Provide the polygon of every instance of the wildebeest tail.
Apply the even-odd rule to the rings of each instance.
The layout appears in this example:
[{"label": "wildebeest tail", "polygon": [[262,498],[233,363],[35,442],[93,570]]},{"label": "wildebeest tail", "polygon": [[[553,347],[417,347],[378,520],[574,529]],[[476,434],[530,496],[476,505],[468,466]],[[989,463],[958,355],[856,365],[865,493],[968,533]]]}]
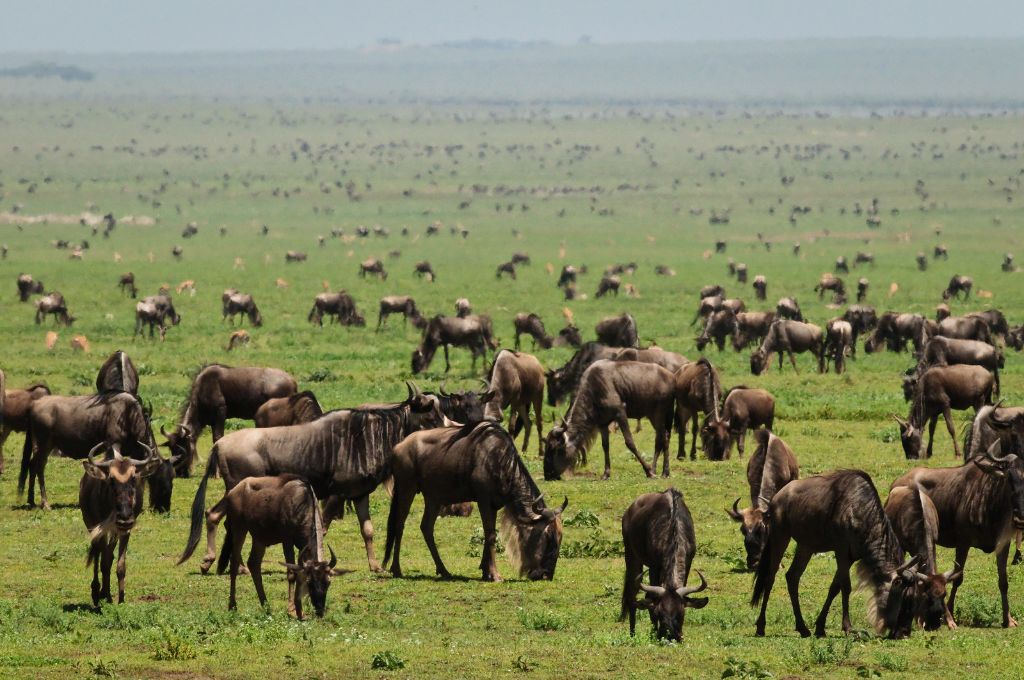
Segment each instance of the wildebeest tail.
[{"label": "wildebeest tail", "polygon": [[390,562],[391,556],[397,540],[400,519],[398,506],[401,504],[401,500],[398,496],[399,487],[396,479],[392,476],[393,484],[392,489],[393,493],[388,515],[385,553],[382,562],[382,567],[386,568]]},{"label": "wildebeest tail", "polygon": [[189,559],[199,542],[205,513],[205,498],[208,481],[217,468],[219,450],[215,443],[208,461],[206,470],[197,490],[192,506],[190,532],[188,542],[184,551],[177,563],[178,566]]},{"label": "wildebeest tail", "polygon": [[758,564],[754,579],[753,591],[750,602],[750,606],[756,606],[762,598],[764,594],[770,586],[770,581],[773,576],[771,572],[771,560],[773,535],[771,529],[771,521],[765,523],[765,537],[758,560]]}]

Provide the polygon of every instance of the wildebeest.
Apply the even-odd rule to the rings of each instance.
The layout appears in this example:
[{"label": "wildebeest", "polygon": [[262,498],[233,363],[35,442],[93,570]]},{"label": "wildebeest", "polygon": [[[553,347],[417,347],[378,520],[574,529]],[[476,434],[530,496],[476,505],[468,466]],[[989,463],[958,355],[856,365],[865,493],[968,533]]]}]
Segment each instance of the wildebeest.
[{"label": "wildebeest", "polygon": [[432,267],[431,263],[426,260],[418,262],[414,265],[414,274],[421,279],[425,277],[428,282],[436,282],[436,274]]},{"label": "wildebeest", "polygon": [[556,287],[565,287],[576,283],[579,271],[574,265],[563,265]]},{"label": "wildebeest", "polygon": [[[637,608],[648,610],[658,639],[681,640],[686,608],[702,609],[709,602],[707,597],[695,598],[691,596],[706,589],[707,582],[698,570],[701,582],[700,586],[686,586],[697,548],[692,518],[681,493],[672,487],[661,493],[646,493],[637,498],[624,513],[622,520],[622,532],[626,565],[621,601],[620,621],[628,615],[631,636],[635,634],[635,621]],[[650,584],[642,583],[644,566],[650,569]],[[645,593],[644,599],[636,599],[640,589]]]},{"label": "wildebeest", "polygon": [[604,318],[596,324],[595,331],[598,342],[608,346],[623,347],[639,347],[636,320],[630,313],[624,313],[618,316]]},{"label": "wildebeest", "polygon": [[1001,452],[1021,455],[1024,451],[1024,407],[1002,407],[1001,402],[996,405],[984,405],[976,414],[964,438],[964,455],[967,460],[976,455],[983,455],[994,443],[999,442]]},{"label": "wildebeest", "polygon": [[702,357],[698,361],[686,364],[674,371],[675,403],[675,425],[679,439],[677,454],[677,459],[682,460],[685,456],[685,436],[688,423],[692,423],[691,448],[691,460],[696,458],[696,445],[698,434],[698,413],[704,413],[706,417],[717,413],[720,394],[720,382],[718,372],[707,359]]},{"label": "wildebeest", "polygon": [[891,312],[885,312],[878,320],[873,332],[864,343],[864,350],[868,354],[885,349],[894,352],[903,352],[906,348],[906,344],[909,340],[913,345],[915,354],[919,354],[932,333],[929,323],[922,315],[918,314]]},{"label": "wildebeest", "polygon": [[858,279],[857,285],[857,289],[856,300],[858,303],[863,302],[866,298],[867,293],[869,286],[869,279],[862,277]]},{"label": "wildebeest", "polygon": [[803,619],[799,603],[799,580],[811,558],[815,553],[834,552],[837,568],[822,610],[815,623],[815,634],[823,638],[829,609],[836,595],[842,594],[842,630],[848,634],[852,628],[849,614],[850,566],[857,561],[860,579],[873,590],[873,602],[869,605],[868,616],[879,632],[886,630],[890,638],[908,637],[924,596],[917,577],[916,559],[901,565],[902,548],[885,514],[871,478],[862,471],[848,470],[791,481],[772,498],[767,510],[768,524],[767,535],[758,563],[751,604],[762,603],[756,623],[756,636],[765,635],[766,611],[772,586],[790,539],[796,539],[797,547],[786,576],[797,631],[805,638],[811,634]]},{"label": "wildebeest", "polygon": [[796,321],[803,321],[804,319],[799,305],[795,297],[783,297],[778,301],[775,314],[778,319],[788,319]]},{"label": "wildebeest", "polygon": [[1017,626],[1009,611],[1007,565],[1010,541],[1016,531],[1024,530],[1024,462],[1015,454],[1000,457],[990,450],[983,454],[976,455],[961,466],[950,468],[914,468],[893,482],[892,489],[915,485],[924,491],[933,502],[938,516],[937,545],[955,549],[954,567],[960,571],[951,581],[952,586],[946,609],[955,614],[955,597],[962,580],[969,550],[976,547],[987,553],[995,552],[1002,609],[1002,627]]},{"label": "wildebeest", "polygon": [[726,392],[720,414],[713,413],[708,415],[701,429],[704,449],[711,460],[722,460],[729,457],[733,443],[737,445],[740,457],[744,454],[746,430],[762,427],[772,430],[774,423],[775,398],[768,391],[761,389],[753,389],[738,385]]},{"label": "wildebeest", "polygon": [[307,253],[300,251],[288,250],[285,255],[285,263],[292,263],[305,262],[307,259]]},{"label": "wildebeest", "polygon": [[466,297],[461,297],[455,300],[454,307],[457,318],[466,318],[472,314],[472,307],[470,302]]},{"label": "wildebeest", "polygon": [[825,372],[828,372],[828,363],[832,361],[836,374],[841,374],[845,371],[847,354],[852,352],[853,344],[853,331],[850,322],[837,318],[828,321],[826,325],[825,339],[822,353]]},{"label": "wildebeest", "polygon": [[183,255],[183,250],[182,246],[174,245],[171,251],[172,256],[177,260],[181,259]]},{"label": "wildebeest", "polygon": [[761,343],[766,335],[775,319],[775,312],[741,312],[735,315],[736,321],[735,332],[733,338],[733,348],[737,351],[741,351],[751,342]]},{"label": "wildebeest", "polygon": [[615,352],[611,359],[618,361],[636,361],[658,365],[673,373],[686,364],[690,363],[688,359],[675,352],[669,351],[655,345],[645,348],[623,348]]},{"label": "wildebeest", "polygon": [[1014,255],[1010,253],[1005,253],[1001,265],[1001,271],[1006,272],[1013,272],[1017,270],[1014,264]]},{"label": "wildebeest", "polygon": [[528,354],[503,349],[498,352],[487,375],[488,389],[490,397],[485,408],[485,416],[498,422],[503,420],[502,412],[507,408],[511,408],[508,429],[514,439],[525,425],[523,451],[527,450],[531,430],[530,411],[532,407],[537,428],[538,452],[543,454],[542,410],[545,381],[544,369],[536,358]]},{"label": "wildebeest", "polygon": [[506,262],[499,265],[496,269],[496,278],[500,279],[504,275],[508,275],[513,280],[517,279],[515,264],[511,262]]},{"label": "wildebeest", "polygon": [[760,429],[755,432],[754,436],[758,443],[757,449],[749,460],[746,471],[750,497],[750,507],[740,510],[738,497],[727,513],[732,519],[739,523],[744,544],[748,569],[756,569],[767,534],[767,520],[766,515],[770,501],[778,491],[791,481],[799,478],[798,462],[791,448],[780,438],[767,429]]},{"label": "wildebeest", "polygon": [[676,271],[670,267],[666,265],[656,265],[654,269],[656,276],[662,276],[671,277],[676,276]]},{"label": "wildebeest", "polygon": [[[261,568],[266,547],[282,543],[288,572],[288,612],[302,620],[302,600],[304,591],[308,591],[316,616],[323,617],[327,593],[337,560],[331,548],[328,562],[324,548],[325,527],[316,495],[308,482],[295,474],[281,474],[277,476],[246,477],[229,490],[209,512],[225,516],[230,535],[230,579],[229,610],[236,610],[236,582],[241,562],[242,547],[247,537],[252,536],[252,546],[246,563],[261,604],[265,606],[267,599],[263,586]],[[190,544],[177,563],[186,562],[196,545]],[[300,559],[294,560],[296,548]]]},{"label": "wildebeest", "polygon": [[160,339],[164,340],[167,328],[164,322],[165,314],[161,311],[157,305],[147,299],[136,303],[136,310],[135,308],[136,320],[133,338],[144,333],[144,326],[148,325],[150,338],[154,338],[154,331],[158,329]]},{"label": "wildebeest", "polygon": [[[215,443],[193,502],[188,546],[183,554],[191,554],[199,540],[205,514],[207,531],[207,551],[200,568],[205,573],[215,560],[215,531],[224,514],[204,511],[207,484],[214,472],[219,470],[228,492],[246,477],[291,473],[307,479],[318,496],[341,507],[344,501],[354,501],[370,568],[379,570],[373,547],[373,530],[369,514],[369,494],[391,474],[392,449],[402,439],[418,429],[437,426],[441,419],[436,398],[425,395],[408,383],[408,398],[396,405],[331,411],[313,422],[284,427],[242,429],[231,433]],[[230,551],[224,550],[219,561],[218,572],[227,567]],[[325,526],[329,525],[331,517],[325,513]],[[230,539],[231,524],[226,527]]]},{"label": "wildebeest", "polygon": [[938,322],[937,334],[949,338],[978,341],[993,344],[995,344],[987,322],[983,317],[972,316],[949,316]]},{"label": "wildebeest", "polygon": [[[93,567],[91,590],[93,605],[98,608],[101,600],[112,602],[110,574],[116,544],[118,550],[116,572],[118,583],[118,603],[124,603],[126,572],[126,557],[130,534],[143,510],[142,488],[143,480],[156,472],[162,461],[153,448],[144,460],[128,459],[115,450],[113,457],[97,462],[92,458],[105,444],[101,442],[91,449],[83,462],[85,471],[80,482],[79,503],[83,521],[90,535],[87,565]],[[102,587],[99,581],[102,567]]]},{"label": "wildebeest", "polygon": [[692,327],[699,319],[705,326],[709,317],[714,313],[723,309],[724,297],[721,295],[713,295],[701,298],[695,315],[690,324]]},{"label": "wildebeest", "polygon": [[35,400],[51,394],[49,388],[42,384],[35,384],[22,389],[6,390],[6,375],[0,369],[0,378],[3,382],[0,389],[4,393],[1,406],[2,414],[0,418],[0,474],[4,472],[5,464],[2,449],[11,432],[18,432],[27,433],[30,425],[29,414],[30,407]]},{"label": "wildebeest", "polygon": [[834,266],[835,271],[844,273],[849,274],[849,266],[847,260],[845,256],[840,256],[836,258]]},{"label": "wildebeest", "polygon": [[27,302],[30,296],[34,294],[43,294],[44,290],[44,282],[34,280],[31,274],[21,273],[17,279],[17,289],[20,302]]},{"label": "wildebeest", "polygon": [[953,443],[956,457],[960,458],[961,454],[952,419],[951,409],[963,410],[973,407],[976,413],[983,406],[990,403],[994,381],[992,374],[982,366],[964,365],[930,367],[918,379],[908,417],[906,422],[893,415],[899,425],[902,446],[908,459],[919,459],[925,422],[929,424],[929,439],[926,456],[932,457],[934,433],[939,415],[943,416]]},{"label": "wildebeest", "polygon": [[715,312],[709,317],[701,335],[696,338],[697,349],[702,352],[709,343],[714,342],[720,352],[724,350],[726,339],[731,337],[735,340],[738,330],[736,314],[728,307]]},{"label": "wildebeest", "polygon": [[481,357],[485,359],[488,348],[492,350],[497,349],[497,343],[493,337],[493,329],[490,317],[483,315],[471,315],[464,318],[437,315],[428,321],[423,333],[420,345],[413,351],[411,361],[413,374],[417,374],[429,368],[438,347],[443,347],[446,365],[445,372],[450,371],[449,346],[466,347],[471,351],[473,371],[475,368],[477,359]]},{"label": "wildebeest", "polygon": [[531,259],[528,253],[520,251],[517,251],[511,257],[509,261],[516,265],[522,264],[525,265],[531,265]]},{"label": "wildebeest", "polygon": [[985,321],[992,337],[1005,340],[1009,332],[1009,326],[1004,314],[999,309],[989,309],[984,311],[970,313],[966,315],[969,318],[979,318]]},{"label": "wildebeest", "polygon": [[548,349],[552,347],[554,340],[551,336],[547,334],[542,320],[536,313],[518,313],[514,318],[514,323],[515,337],[514,346],[517,351],[520,347],[520,335],[525,334],[530,335],[533,340],[534,349],[538,344],[544,349]]},{"label": "wildebeest", "polygon": [[988,343],[971,340],[962,340],[949,338],[942,336],[935,336],[929,340],[925,346],[921,361],[922,366],[941,366],[955,364],[964,364],[981,366],[992,372],[996,397],[1000,396],[1000,382],[999,371],[1004,365],[1004,356],[1000,349]]},{"label": "wildebeest", "polygon": [[923,272],[927,270],[928,266],[928,261],[926,256],[923,252],[919,252],[915,258],[918,270]]},{"label": "wildebeest", "polygon": [[[559,479],[562,473],[585,454],[599,430],[605,457],[604,478],[610,477],[609,425],[614,422],[618,425],[627,446],[641,465],[647,477],[653,477],[659,454],[663,455],[663,477],[669,475],[668,447],[672,424],[675,383],[673,374],[660,366],[640,362],[599,360],[593,363],[583,374],[573,403],[560,425],[551,428],[545,442],[544,459],[545,480]],[[647,418],[655,431],[655,447],[652,466],[648,465],[636,446],[628,422],[630,418]]]},{"label": "wildebeest", "polygon": [[390,314],[403,314],[403,326],[411,319],[414,327],[420,330],[426,326],[426,320],[420,313],[413,298],[409,296],[387,296],[380,299],[377,328],[379,332]]},{"label": "wildebeest", "polygon": [[857,266],[861,264],[871,264],[873,267],[875,263],[875,258],[873,254],[866,252],[858,251],[855,257],[854,266]]},{"label": "wildebeest", "polygon": [[609,347],[597,342],[586,342],[565,365],[557,369],[546,371],[546,378],[548,393],[548,402],[550,406],[557,406],[565,397],[574,393],[585,370],[594,362],[601,359],[613,359],[622,347]]},{"label": "wildebeest", "polygon": [[849,323],[851,327],[852,336],[851,349],[851,355],[856,357],[856,349],[857,341],[860,335],[868,333],[877,326],[878,320],[877,313],[873,307],[857,304],[848,306],[841,319]]},{"label": "wildebeest", "polygon": [[234,289],[229,289],[224,291],[222,296],[223,312],[223,320],[230,318],[232,324],[235,324],[235,315],[244,315],[248,317],[251,324],[256,327],[260,327],[263,323],[263,319],[251,294],[244,294]]},{"label": "wildebeest", "polygon": [[941,259],[948,260],[948,250],[946,246],[942,244],[934,246],[933,253],[933,259]]},{"label": "wildebeest", "polygon": [[935,322],[938,323],[951,316],[951,311],[949,305],[945,303],[941,303],[935,306]]},{"label": "wildebeest", "polygon": [[64,296],[60,292],[52,291],[36,301],[35,324],[41,324],[47,314],[53,314],[55,323],[61,323],[68,327],[72,325],[76,318],[69,314]]},{"label": "wildebeest", "polygon": [[401,577],[400,549],[405,523],[415,496],[422,492],[425,506],[420,528],[434,562],[437,575],[443,578],[452,577],[439,556],[432,530],[441,505],[477,501],[484,532],[484,544],[480,566],[484,581],[501,581],[495,558],[497,511],[503,508],[502,532],[506,539],[506,551],[522,575],[532,580],[553,580],[558,558],[562,534],[561,514],[568,504],[568,498],[559,509],[546,508],[541,494],[517,451],[510,435],[496,423],[485,421],[475,425],[439,428],[413,433],[395,447],[392,468],[394,492],[389,513],[385,565],[391,560],[390,570],[394,576]]},{"label": "wildebeest", "polygon": [[135,276],[133,272],[128,272],[121,274],[118,285],[123,295],[124,294],[128,294],[133,299],[137,297],[138,290],[135,284]]},{"label": "wildebeest", "polygon": [[554,345],[561,346],[570,346],[578,349],[582,346],[583,342],[582,336],[578,328],[570,323],[570,324],[560,330],[554,341]]},{"label": "wildebeest", "polygon": [[820,300],[824,298],[826,291],[832,291],[835,304],[844,304],[846,301],[845,286],[843,280],[829,273],[823,274],[814,289],[818,294]]},{"label": "wildebeest", "polygon": [[712,285],[707,285],[701,288],[699,292],[699,298],[702,300],[709,297],[718,296],[724,298],[726,294],[725,288],[717,284],[710,284]]},{"label": "wildebeest", "polygon": [[331,318],[332,322],[337,322],[346,326],[365,326],[365,318],[358,310],[353,297],[344,290],[334,293],[321,293],[315,296],[313,305],[306,319],[311,323],[315,323],[319,326],[323,325],[322,319],[325,315]]},{"label": "wildebeest", "polygon": [[772,353],[777,353],[781,372],[783,364],[783,353],[787,353],[795,372],[798,372],[794,353],[810,352],[817,358],[819,373],[823,368],[823,336],[821,328],[815,325],[787,319],[777,319],[772,324],[762,344],[750,357],[751,372],[755,375],[759,375],[769,367]]},{"label": "wildebeest", "polygon": [[950,280],[946,288],[942,294],[942,300],[957,299],[962,292],[965,300],[969,298],[971,290],[973,286],[973,278],[966,276],[954,275]]},{"label": "wildebeest", "polygon": [[370,258],[361,262],[360,265],[359,274],[360,278],[364,278],[368,275],[376,275],[382,280],[387,280],[387,273],[384,268],[383,262],[377,258]]},{"label": "wildebeest", "polygon": [[748,266],[744,263],[738,263],[736,266],[736,272],[737,282],[743,284],[747,283],[748,279]]},{"label": "wildebeest", "polygon": [[595,294],[596,299],[602,297],[609,293],[614,293],[616,298],[621,284],[621,280],[619,276],[606,274],[600,280],[598,289]]},{"label": "wildebeest", "polygon": [[124,351],[117,350],[106,359],[99,369],[95,383],[97,392],[118,391],[126,392],[136,395],[138,394],[139,378],[137,370],[130,358]]},{"label": "wildebeest", "polygon": [[752,285],[755,291],[755,299],[763,301],[767,299],[767,278],[763,275],[757,275],[753,280]]},{"label": "wildebeest", "polygon": [[256,428],[276,427],[299,424],[313,421],[323,415],[323,410],[314,393],[308,390],[287,396],[269,399],[258,408],[253,417]]}]

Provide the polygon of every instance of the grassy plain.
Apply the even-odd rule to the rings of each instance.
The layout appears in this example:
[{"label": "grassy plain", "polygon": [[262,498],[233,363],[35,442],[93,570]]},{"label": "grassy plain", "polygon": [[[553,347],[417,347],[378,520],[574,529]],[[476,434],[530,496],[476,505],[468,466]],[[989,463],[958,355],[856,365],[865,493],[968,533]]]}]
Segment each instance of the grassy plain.
[{"label": "grassy plain", "polygon": [[[11,387],[44,379],[57,393],[87,393],[102,357],[121,347],[136,360],[156,424],[173,424],[193,372],[204,362],[279,366],[290,371],[328,407],[402,398],[416,332],[395,320],[375,335],[376,301],[385,294],[412,294],[427,313],[448,312],[459,295],[493,318],[503,344],[511,344],[513,314],[535,310],[556,331],[566,305],[587,336],[601,317],[628,309],[637,317],[642,339],[697,357],[691,320],[701,285],[719,281],[755,309],[752,290],[727,279],[725,255],[706,255],[717,236],[728,240],[728,255],[769,279],[769,300],[795,294],[816,323],[838,314],[813,297],[812,287],[837,256],[872,251],[878,264],[852,273],[871,279],[869,304],[930,314],[951,274],[969,274],[992,297],[954,305],[957,312],[997,305],[1015,324],[1024,320],[1020,275],[998,272],[1002,253],[1020,248],[1021,119],[1015,117],[855,118],[718,115],[663,109],[492,107],[342,109],[319,105],[39,98],[6,107],[0,117],[0,208],[20,211],[0,226],[9,254],[0,264],[2,363]],[[744,460],[675,462],[671,480],[646,480],[618,437],[613,438],[613,478],[599,482],[595,463],[569,481],[544,484],[535,447],[523,455],[548,498],[570,497],[569,519],[583,513],[595,526],[567,526],[556,579],[548,583],[525,583],[505,565],[502,585],[477,581],[479,518],[440,520],[437,541],[451,571],[467,579],[437,582],[413,512],[407,537],[404,581],[368,573],[354,521],[339,521],[328,536],[349,573],[334,581],[325,620],[299,623],[285,617],[283,570],[268,563],[269,612],[259,609],[249,581],[240,582],[240,611],[226,612],[227,580],[198,574],[196,560],[176,569],[196,479],[178,481],[170,515],[145,514],[134,533],[129,555],[127,604],[91,611],[85,559],[86,537],[75,501],[79,463],[50,460],[51,513],[25,509],[14,492],[22,437],[14,435],[4,448],[9,468],[0,481],[0,675],[7,677],[348,677],[352,676],[719,677],[730,668],[740,677],[913,677],[940,672],[947,677],[1014,677],[1021,633],[1001,628],[993,558],[972,552],[958,606],[961,628],[890,643],[865,632],[841,638],[837,604],[825,641],[798,638],[783,589],[776,589],[765,639],[755,639],[740,534],[723,510],[745,492]],[[804,356],[800,369],[750,376],[747,354],[709,352],[726,385],[762,385],[778,396],[777,431],[796,450],[804,476],[840,467],[865,468],[882,491],[907,468],[890,414],[906,412],[898,384],[909,355],[860,355],[845,376],[818,375]],[[683,644],[662,645],[616,621],[623,569],[618,521],[633,497],[671,485],[683,490],[697,527],[699,567],[709,579],[710,606],[688,614]],[[199,293],[175,300],[184,321],[162,343],[132,338],[134,304],[115,288],[119,273],[134,270],[143,294],[193,278]],[[52,352],[13,289],[17,273],[29,272],[66,296],[93,351],[73,354],[66,329]],[[267,322],[236,355],[223,350],[231,329],[220,318],[220,291],[230,285],[254,294]],[[370,322],[368,328],[310,327],[305,316],[322,282],[351,291]],[[29,215],[79,215],[93,204],[95,212],[154,217],[155,226],[120,226],[107,241],[76,223],[29,223]],[[639,299],[592,297],[604,265],[636,260]],[[835,566],[830,555],[813,559],[801,588],[806,611],[817,613]],[[579,288],[592,299],[564,303],[544,265],[589,264]],[[1007,401],[1016,404],[1024,391],[1019,355],[1009,354],[1002,384]],[[515,281],[495,281],[494,268],[519,249],[534,258]],[[351,235],[359,224],[388,226],[390,239],[330,239],[334,226]],[[357,278],[358,261],[381,256],[392,275],[384,282]],[[467,356],[456,349],[448,387],[475,385]],[[919,274],[913,256],[945,242],[951,256]],[[51,247],[57,238],[91,241],[81,262]],[[882,228],[870,231],[852,208],[880,201]],[[381,551],[388,501],[380,491],[372,499]],[[429,258],[439,275],[432,285],[412,276],[413,262]],[[1012,609],[1021,618],[1022,570],[1009,574]],[[951,443],[940,434],[932,465],[954,465]],[[867,630],[864,593],[852,599],[854,626]],[[565,363],[569,350],[539,352],[548,368]],[[712,228],[707,214],[730,207],[731,224]],[[285,265],[287,249],[308,250],[308,263]],[[438,385],[444,365],[437,363],[419,384]],[[180,228],[195,219],[199,236],[183,241]],[[434,219],[445,224],[440,237],[423,236]],[[676,269],[673,279],[654,276],[657,263]],[[447,233],[457,223],[471,230],[466,240]],[[811,207],[791,225],[790,208]],[[185,248],[181,262],[169,255],[175,243]],[[650,427],[639,438],[650,455]],[[563,410],[546,408],[546,425]],[[927,199],[913,191],[921,179]]]}]

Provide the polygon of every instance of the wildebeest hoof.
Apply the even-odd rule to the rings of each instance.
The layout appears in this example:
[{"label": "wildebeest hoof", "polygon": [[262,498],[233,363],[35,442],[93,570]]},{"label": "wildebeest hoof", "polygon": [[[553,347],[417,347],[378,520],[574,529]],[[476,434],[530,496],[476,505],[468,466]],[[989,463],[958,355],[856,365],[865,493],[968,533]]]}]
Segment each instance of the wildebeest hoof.
[{"label": "wildebeest hoof", "polygon": [[666,479],[670,477],[670,474],[667,472],[663,472],[661,476],[664,479]]},{"label": "wildebeest hoof", "polygon": [[1017,627],[1018,625],[1014,617],[1010,616],[1009,616],[1007,621],[1004,625],[1004,627],[1013,628]]},{"label": "wildebeest hoof", "polygon": [[796,629],[800,636],[804,638],[810,637],[811,634],[809,630],[805,627],[801,628]]},{"label": "wildebeest hoof", "polygon": [[610,471],[606,470],[602,476],[601,478],[602,480],[606,480],[610,478]]},{"label": "wildebeest hoof", "polygon": [[1013,558],[1012,563],[1013,565],[1017,565],[1021,563],[1022,561],[1022,555],[1019,551],[1017,552],[1016,552]]},{"label": "wildebeest hoof", "polygon": [[656,478],[656,476],[654,472],[649,470],[646,473],[647,478],[651,479]]},{"label": "wildebeest hoof", "polygon": [[438,577],[442,580],[451,580],[452,578],[451,572],[446,571],[441,571],[437,572]]},{"label": "wildebeest hoof", "polygon": [[208,573],[213,563],[213,560],[204,560],[199,567],[200,571],[204,575]]}]

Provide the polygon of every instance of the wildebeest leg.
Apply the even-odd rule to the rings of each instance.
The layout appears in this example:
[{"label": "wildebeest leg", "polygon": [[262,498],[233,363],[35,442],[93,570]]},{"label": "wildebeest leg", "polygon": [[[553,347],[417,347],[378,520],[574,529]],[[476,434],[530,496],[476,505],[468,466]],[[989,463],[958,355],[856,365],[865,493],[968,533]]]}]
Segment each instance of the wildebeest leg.
[{"label": "wildebeest leg", "polygon": [[420,526],[423,536],[434,562],[437,575],[444,579],[451,578],[451,574],[447,570],[440,557],[437,548],[434,535],[434,528],[441,506],[440,502],[425,497],[424,502],[424,511]]},{"label": "wildebeest leg", "polygon": [[[45,469],[49,451],[41,449],[39,455],[33,459],[33,463],[32,468],[38,481],[40,496],[40,504],[42,509],[47,510],[51,509],[47,496],[45,482]],[[29,505],[33,505],[33,484],[30,476],[29,491]]]},{"label": "wildebeest leg", "polygon": [[518,330],[517,330],[515,334],[514,343],[514,350],[519,351],[521,346],[520,339],[520,334]]},{"label": "wildebeest leg", "polygon": [[[533,404],[533,410],[536,423],[538,447],[538,452],[539,456],[543,457],[543,443],[544,439],[542,429],[543,390],[536,395]],[[527,438],[530,432],[527,429]],[[526,448],[524,443],[524,450]]]},{"label": "wildebeest leg", "polygon": [[[938,414],[936,414],[929,420],[929,440],[926,452],[926,457],[931,459],[933,452],[933,440],[938,418]],[[954,445],[956,444],[954,434]]]},{"label": "wildebeest leg", "polygon": [[99,575],[101,557],[104,549],[105,538],[101,536],[90,543],[89,553],[89,557],[92,561],[93,567],[93,579],[91,585],[91,594],[93,606],[98,608],[99,606],[101,589]]},{"label": "wildebeest leg", "polygon": [[219,502],[206,512],[207,540],[207,552],[202,561],[200,567],[201,573],[206,574],[209,570],[216,558],[216,545],[215,538],[217,525],[223,520],[225,513],[225,506]]},{"label": "wildebeest leg", "polygon": [[1010,615],[1008,597],[1008,587],[1007,566],[1009,547],[1008,541],[996,554],[996,559],[998,575],[998,583],[1000,592],[1002,608],[1002,627],[1017,627],[1017,621]]},{"label": "wildebeest leg", "polygon": [[[794,372],[798,374],[799,372],[795,359],[795,356],[792,350],[788,350],[787,353],[794,370]],[[781,365],[780,367],[780,373],[781,371]],[[780,358],[781,360],[781,353]]]},{"label": "wildebeest leg", "polygon": [[[288,584],[287,607],[287,612],[290,617],[295,617],[295,591],[297,579],[296,573],[292,570],[286,570],[286,579]],[[295,547],[290,541],[284,541],[282,545],[285,564],[296,564],[295,557]]]},{"label": "wildebeest leg", "polygon": [[[802,616],[799,600],[799,581],[813,553],[810,549],[804,548],[798,544],[790,566],[786,573],[787,586],[795,619],[795,630],[803,637],[810,637],[810,632],[806,625]],[[827,616],[827,607],[822,610],[821,616]],[[829,605],[832,600],[828,600]]]},{"label": "wildebeest leg", "polygon": [[[631,451],[643,468],[645,473],[648,478],[653,478],[655,475],[652,469],[643,458],[636,446],[631,432],[629,428],[628,419],[625,409],[621,409],[618,415],[617,420],[620,429],[624,438],[627,448]],[[610,476],[610,458],[606,450],[606,466],[605,477]]]},{"label": "wildebeest leg", "polygon": [[354,501],[354,505],[367,556],[369,568],[375,572],[380,572],[381,568],[380,564],[375,555],[374,547],[373,543],[374,533],[373,525],[370,517],[369,502],[369,495],[366,495]]},{"label": "wildebeest leg", "polygon": [[1020,530],[1016,530],[1014,535],[1015,539],[1015,552],[1012,563],[1014,565],[1020,564],[1022,560],[1021,545],[1024,534]]},{"label": "wildebeest leg", "polygon": [[[784,360],[783,351],[779,351],[778,353],[779,368],[781,374],[782,368],[783,370]],[[770,363],[766,361],[766,364]]]},{"label": "wildebeest leg", "polygon": [[[691,443],[690,460],[696,460],[696,445],[698,437],[699,420],[698,415],[698,410],[693,410],[690,415],[691,427]],[[682,440],[680,444],[681,449],[685,448]],[[681,434],[681,440],[684,439]]]},{"label": "wildebeest leg", "polygon": [[[528,444],[532,426],[529,416],[529,403],[522,401],[515,410],[516,416],[523,425],[525,431],[522,449],[525,452],[528,448]],[[512,422],[513,412],[510,412],[510,425],[509,430],[513,432]]]},{"label": "wildebeest leg", "polygon": [[484,544],[480,566],[482,573],[482,580],[496,582],[503,581],[496,567],[496,511],[489,503],[485,502],[478,503],[484,534]]},{"label": "wildebeest leg", "polygon": [[[130,537],[130,533],[124,533],[119,536],[118,547],[118,558],[116,567],[118,583],[118,604],[124,603],[126,572],[126,556]],[[1005,558],[1004,560],[1004,573],[1005,571]]]},{"label": "wildebeest leg", "polygon": [[955,600],[958,589],[962,583],[964,574],[966,561],[969,550],[969,546],[957,546],[955,553],[955,564],[959,572],[958,577],[953,580],[946,606],[947,612],[947,622],[954,621],[955,605]]},{"label": "wildebeest leg", "polygon": [[101,569],[103,582],[100,597],[108,602],[112,602],[110,582],[110,577],[111,567],[113,563],[114,555],[115,541],[109,536],[104,539],[103,549],[102,564]]},{"label": "wildebeest leg", "polygon": [[245,537],[244,533],[238,531],[238,535],[231,537],[230,554],[230,562],[229,571],[230,577],[229,600],[229,610],[234,610],[237,608],[236,591],[236,583],[241,561],[241,550]]},{"label": "wildebeest leg", "polygon": [[[266,548],[267,547],[253,540],[247,563],[254,586],[261,605],[266,606],[267,600],[263,585],[261,568]],[[239,551],[242,549],[239,544]],[[244,541],[244,535],[241,540]]]},{"label": "wildebeest leg", "polygon": [[410,492],[400,491],[396,488],[389,515],[388,524],[388,539],[390,543],[392,531],[394,532],[393,553],[390,570],[394,577],[401,578],[402,574],[400,563],[400,549],[405,526],[416,492],[414,488]]},{"label": "wildebeest leg", "polygon": [[815,632],[815,637],[826,637],[825,629],[828,613],[835,597],[842,591],[843,595],[843,632],[849,632],[850,624],[848,609],[849,575],[850,564],[844,559],[837,559],[837,569],[822,609],[816,621]]},{"label": "wildebeest leg", "polygon": [[756,622],[756,636],[763,637],[765,633],[766,613],[770,595],[775,579],[789,541],[789,536],[776,534],[769,537],[769,549],[766,554],[762,553],[761,560],[769,559],[766,579],[763,591],[760,612]]},{"label": "wildebeest leg", "polygon": [[378,318],[378,322],[376,328],[376,332],[379,332],[381,329],[384,317],[384,316],[383,312],[379,312]]},{"label": "wildebeest leg", "polygon": [[739,458],[742,459],[745,451],[745,436],[748,429],[744,426],[738,433],[736,437],[737,448],[739,454]]},{"label": "wildebeest leg", "polygon": [[[957,439],[950,409],[946,407],[943,412],[945,422],[953,442],[956,458],[960,458],[962,454]],[[932,429],[934,432],[935,422],[933,419]],[[930,450],[929,452],[929,458],[930,456]]]},{"label": "wildebeest leg", "polygon": [[445,371],[447,374],[450,370],[449,349],[448,344],[444,344],[443,347],[444,354],[446,365]]}]

